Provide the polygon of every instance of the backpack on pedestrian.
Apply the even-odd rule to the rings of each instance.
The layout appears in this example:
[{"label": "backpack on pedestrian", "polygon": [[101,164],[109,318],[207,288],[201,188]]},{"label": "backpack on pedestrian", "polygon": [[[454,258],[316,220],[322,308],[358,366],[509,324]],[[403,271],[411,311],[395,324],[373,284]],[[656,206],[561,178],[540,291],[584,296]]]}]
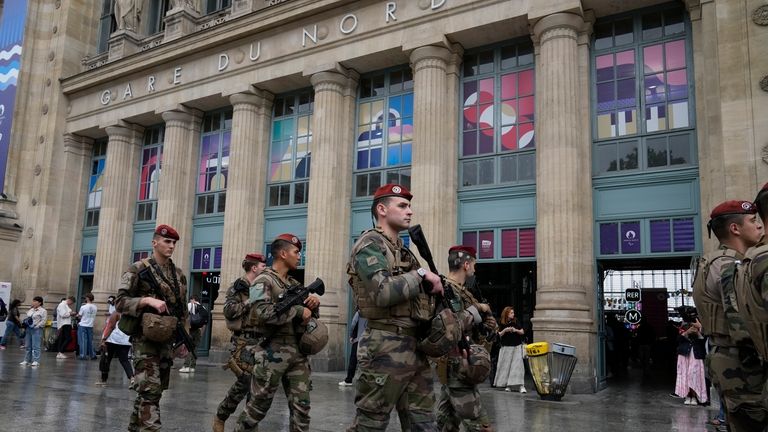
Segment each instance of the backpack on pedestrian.
[{"label": "backpack on pedestrian", "polygon": [[198,329],[206,326],[209,320],[209,313],[207,309],[201,304],[197,304],[193,309],[193,313],[190,313],[189,320],[190,318],[190,327],[193,329]]}]

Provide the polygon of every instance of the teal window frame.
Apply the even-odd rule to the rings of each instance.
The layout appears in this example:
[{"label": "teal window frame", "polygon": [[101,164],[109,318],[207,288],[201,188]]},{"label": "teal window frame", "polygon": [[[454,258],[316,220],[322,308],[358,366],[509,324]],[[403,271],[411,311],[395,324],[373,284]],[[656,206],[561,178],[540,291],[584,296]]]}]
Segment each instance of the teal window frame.
[{"label": "teal window frame", "polygon": [[[164,125],[157,125],[146,129],[144,133],[143,146],[140,154],[139,173],[139,190],[136,205],[135,222],[150,222],[155,221],[157,208],[157,195],[159,191],[160,177],[162,169],[162,157],[164,141],[164,135],[165,129]],[[155,161],[148,164],[144,163],[145,159],[145,153],[155,153]],[[148,188],[147,198],[142,199],[142,188]],[[149,178],[144,179],[145,169]],[[152,173],[157,173],[153,179]],[[150,168],[154,168],[150,174]]]},{"label": "teal window frame", "polygon": [[[195,216],[216,216],[224,213],[226,204],[226,193],[229,171],[229,154],[231,143],[233,109],[229,108],[209,112],[204,115],[202,123],[201,142],[195,180],[196,197],[195,202]],[[217,135],[217,163],[215,171],[201,172],[202,160],[206,140]],[[224,180],[224,185],[217,185],[216,190],[212,187],[200,192],[200,177],[207,175],[212,172],[219,182]],[[229,139],[229,145],[224,144]]]}]

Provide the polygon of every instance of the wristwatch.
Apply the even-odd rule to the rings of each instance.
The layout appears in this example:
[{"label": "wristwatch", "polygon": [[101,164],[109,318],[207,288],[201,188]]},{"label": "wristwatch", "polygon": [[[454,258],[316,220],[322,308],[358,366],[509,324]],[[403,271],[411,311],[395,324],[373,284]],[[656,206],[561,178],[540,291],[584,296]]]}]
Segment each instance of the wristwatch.
[{"label": "wristwatch", "polygon": [[423,268],[418,268],[417,271],[417,273],[422,279],[425,278],[426,274],[427,274],[427,270]]}]

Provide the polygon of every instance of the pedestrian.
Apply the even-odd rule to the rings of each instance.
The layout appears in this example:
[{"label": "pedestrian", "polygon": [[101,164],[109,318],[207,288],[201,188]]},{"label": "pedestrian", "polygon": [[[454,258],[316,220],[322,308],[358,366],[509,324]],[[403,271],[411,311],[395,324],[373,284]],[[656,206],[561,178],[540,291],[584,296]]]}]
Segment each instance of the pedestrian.
[{"label": "pedestrian", "polygon": [[93,293],[86,293],[84,297],[86,302],[80,309],[76,317],[79,318],[78,330],[79,360],[97,360],[95,348],[93,342],[93,330],[95,318],[97,314],[97,306],[93,304],[94,298]]},{"label": "pedestrian", "polygon": [[310,420],[310,369],[308,357],[298,349],[297,335],[303,333],[311,317],[317,314],[320,301],[316,294],[309,295],[302,305],[293,306],[286,314],[278,315],[274,309],[280,295],[293,286],[301,284],[287,273],[298,268],[302,244],[294,234],[280,234],[271,244],[270,249],[274,264],[256,277],[253,288],[249,289],[249,297],[252,304],[250,313],[256,324],[256,331],[266,337],[265,341],[252,348],[254,363],[250,389],[250,397],[238,420],[236,431],[258,431],[258,424],[266,416],[278,387],[281,383],[287,398],[290,413],[289,426],[290,431],[308,431]]},{"label": "pedestrian", "polygon": [[31,307],[26,314],[26,318],[23,323],[26,327],[26,352],[24,360],[19,364],[26,366],[38,367],[41,353],[41,347],[43,330],[45,326],[47,318],[47,312],[43,307],[43,298],[39,296],[34,296]]},{"label": "pedestrian", "polygon": [[75,314],[71,307],[74,303],[76,299],[72,296],[69,296],[61,301],[56,310],[57,317],[58,337],[56,344],[58,353],[56,357],[58,359],[65,359],[68,357],[64,354],[67,346],[72,342],[72,318]]},{"label": "pedestrian", "polygon": [[[472,353],[460,350],[458,346],[454,347],[449,354],[438,359],[438,377],[442,383],[439,400],[437,404],[437,423],[441,431],[459,432],[463,424],[464,430],[489,432],[493,430],[489,416],[482,405],[477,384],[485,380],[490,370],[490,355],[484,346],[488,342],[481,332],[474,331],[474,324],[481,324],[485,326],[484,334],[494,335],[498,327],[488,305],[481,303],[470,293],[465,284],[467,279],[475,275],[476,248],[467,246],[454,246],[449,249],[448,258],[449,274],[444,281],[446,290],[451,289],[456,297],[455,312],[466,311],[473,317],[471,325],[463,321],[462,335],[473,344],[470,348]],[[488,368],[483,376],[477,376],[471,368],[481,366],[478,364],[470,365],[468,361],[468,355],[484,355],[488,360]],[[482,352],[477,354],[473,350]]]},{"label": "pedestrian", "polygon": [[677,375],[675,387],[675,394],[679,397],[684,398],[684,405],[696,405],[707,402],[707,397],[703,359],[706,354],[698,352],[699,343],[695,343],[695,339],[703,339],[701,332],[701,323],[691,315],[685,315],[683,324],[679,328],[678,345],[677,352],[678,356],[677,367]]},{"label": "pedestrian", "polygon": [[356,310],[349,328],[351,328],[349,338],[351,345],[351,349],[348,362],[347,373],[346,378],[337,384],[342,387],[347,386],[352,386],[357,367],[357,355],[359,339],[362,337],[367,325],[367,320],[360,316],[359,310]]},{"label": "pedestrian", "polygon": [[[250,295],[251,286],[255,289],[256,278],[266,267],[266,259],[261,253],[248,253],[242,261],[242,267],[245,273],[228,288],[223,311],[227,326],[232,332],[232,344],[231,353],[228,363],[224,366],[235,374],[236,380],[229,389],[225,397],[218,407],[213,420],[212,432],[224,432],[225,423],[234,412],[239,404],[249,393],[253,368],[253,357],[251,353],[259,343],[262,336],[257,330],[251,319],[251,307],[252,303]],[[253,301],[257,301],[256,296]]]},{"label": "pedestrian", "polygon": [[5,350],[8,344],[9,339],[13,333],[15,334],[20,343],[20,347],[24,349],[24,335],[21,321],[19,308],[21,301],[17,299],[13,299],[8,307],[9,313],[6,322],[5,332],[0,343],[0,350]]},{"label": "pedestrian", "polygon": [[116,311],[115,304],[115,297],[114,295],[110,295],[107,299],[107,306],[108,306],[107,310],[105,314],[108,319]]},{"label": "pedestrian", "polygon": [[[198,347],[202,338],[202,327],[193,325],[192,321],[192,317],[198,314],[199,309],[205,309],[201,304],[197,295],[192,295],[187,305],[189,317],[190,317],[190,334],[193,344]],[[188,355],[185,359],[183,367],[178,371],[181,373],[191,373],[195,371],[196,363],[196,356]]]},{"label": "pedestrian", "polygon": [[169,388],[170,370],[173,360],[172,351],[176,332],[162,331],[168,328],[176,329],[178,322],[186,323],[188,313],[184,301],[187,296],[187,281],[183,271],[174,264],[171,258],[180,235],[175,229],[164,224],[156,227],[152,240],[152,256],[132,264],[122,276],[116,302],[116,310],[121,313],[119,328],[131,338],[133,351],[134,381],[132,387],[137,393],[129,425],[129,430],[160,430],[161,425],[159,405],[163,390]]},{"label": "pedestrian", "polygon": [[[371,208],[371,214],[376,226],[362,234],[353,247],[347,268],[355,300],[361,316],[368,319],[367,329],[358,343],[358,366],[360,370],[355,399],[356,416],[348,431],[386,431],[391,412],[403,395],[407,395],[408,423],[413,430],[436,430],[432,372],[426,355],[417,349],[417,328],[432,318],[434,311],[429,305],[428,294],[443,294],[443,287],[439,276],[421,267],[418,261],[399,237],[400,232],[409,227],[412,215],[411,204],[412,195],[403,185],[387,184],[376,190]],[[429,282],[430,292],[422,288],[422,281]]]},{"label": "pedestrian", "polygon": [[94,384],[104,387],[107,386],[107,382],[109,374],[111,362],[113,358],[117,357],[128,379],[133,383],[133,368],[128,357],[131,346],[129,336],[122,332],[118,326],[121,315],[117,311],[107,319],[100,341],[101,359],[99,363],[99,367],[101,374],[101,379]]},{"label": "pedestrian", "polygon": [[500,349],[495,382],[493,383],[497,387],[504,387],[504,391],[511,392],[517,386],[520,393],[526,393],[527,391],[524,385],[525,366],[524,365],[524,336],[525,332],[523,326],[517,321],[514,308],[512,306],[508,306],[503,309],[500,319],[500,325],[498,333],[501,347]]}]

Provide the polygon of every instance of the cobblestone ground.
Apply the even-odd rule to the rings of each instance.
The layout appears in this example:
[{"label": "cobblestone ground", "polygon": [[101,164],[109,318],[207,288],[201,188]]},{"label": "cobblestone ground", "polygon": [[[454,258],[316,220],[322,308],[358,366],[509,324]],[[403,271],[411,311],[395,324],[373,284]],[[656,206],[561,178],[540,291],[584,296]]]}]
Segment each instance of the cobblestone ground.
[{"label": "cobblestone ground", "polygon": [[[96,386],[99,374],[97,361],[80,361],[72,358],[57,360],[54,353],[43,353],[40,368],[19,366],[24,354],[15,344],[0,353],[0,431],[125,431],[135,393],[128,389],[128,382],[117,361],[113,362],[107,388]],[[509,393],[484,385],[481,390],[483,402],[494,422],[496,431],[554,431],[559,432],[582,431],[704,431],[707,418],[716,415],[717,401],[710,408],[684,406],[681,400],[668,396],[675,383],[644,385],[638,381],[611,385],[595,395],[569,395],[561,402],[541,401],[529,383],[529,394]],[[208,431],[217,406],[233,381],[233,376],[216,365],[208,364],[204,359],[199,362],[195,374],[179,374],[178,367],[172,371],[171,388],[164,393],[161,403],[163,431]],[[342,378],[342,373],[313,373],[311,430],[342,432],[354,416],[354,387],[340,388],[336,385]],[[287,407],[283,393],[278,392],[268,416],[259,428],[262,432],[287,431]],[[394,416],[387,431],[399,431],[399,424]],[[227,432],[235,428],[232,418],[227,424]]]}]

